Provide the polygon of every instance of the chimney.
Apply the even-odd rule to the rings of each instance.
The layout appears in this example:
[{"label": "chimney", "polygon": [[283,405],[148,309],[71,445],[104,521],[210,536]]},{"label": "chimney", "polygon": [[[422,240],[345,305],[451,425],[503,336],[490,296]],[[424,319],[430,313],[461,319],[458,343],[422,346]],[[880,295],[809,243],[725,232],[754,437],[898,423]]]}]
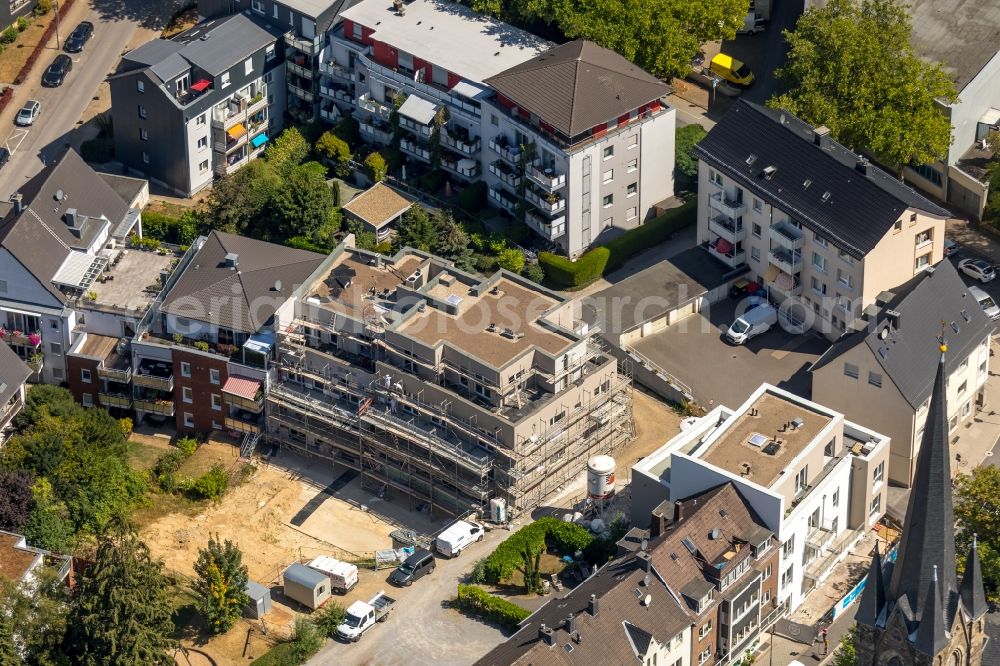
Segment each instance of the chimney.
[{"label": "chimney", "polygon": [[856,163],[856,170],[865,176],[869,175],[870,163],[865,157],[859,156]]},{"label": "chimney", "polygon": [[641,562],[642,568],[647,573],[651,571],[651,557],[647,551],[641,551],[636,555]]},{"label": "chimney", "polygon": [[576,631],[576,622],[574,614],[570,613],[567,618],[565,622],[565,630],[570,634],[574,634]]},{"label": "chimney", "polygon": [[650,538],[655,538],[667,532],[672,521],[673,517],[673,507],[668,501],[664,501],[652,510],[650,524]]},{"label": "chimney", "polygon": [[554,645],[555,641],[553,630],[548,628],[544,623],[540,624],[538,632],[539,638],[541,640],[550,646]]},{"label": "chimney", "polygon": [[598,613],[599,607],[599,602],[595,594],[591,594],[588,604],[588,612],[592,617],[596,617]]},{"label": "chimney", "polygon": [[67,225],[72,228],[77,228],[77,209],[73,208],[68,208],[64,214],[64,218]]},{"label": "chimney", "polygon": [[887,321],[888,321],[894,330],[899,330],[901,326],[901,312],[894,310],[887,310],[885,313]]},{"label": "chimney", "polygon": [[830,131],[826,126],[820,126],[813,129],[813,140],[814,144],[822,148],[828,147]]},{"label": "chimney", "polygon": [[169,275],[169,271],[165,269],[161,269],[159,275],[160,279],[161,289],[165,289],[166,285]]},{"label": "chimney", "polygon": [[23,195],[20,193],[15,193],[10,196],[10,202],[14,205],[14,209],[16,214],[20,214],[24,210],[23,199]]},{"label": "chimney", "polygon": [[238,267],[238,253],[231,253],[226,254],[224,262],[225,267],[229,268],[234,269]]}]

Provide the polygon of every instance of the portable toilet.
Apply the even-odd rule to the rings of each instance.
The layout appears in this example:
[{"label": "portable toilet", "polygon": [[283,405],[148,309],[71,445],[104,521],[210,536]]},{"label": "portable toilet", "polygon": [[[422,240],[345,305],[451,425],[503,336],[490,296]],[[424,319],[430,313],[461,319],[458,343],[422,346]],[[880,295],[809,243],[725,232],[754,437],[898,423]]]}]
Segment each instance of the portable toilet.
[{"label": "portable toilet", "polygon": [[331,595],[331,584],[328,577],[324,574],[299,563],[293,563],[284,571],[284,595],[312,609],[319,608]]},{"label": "portable toilet", "polygon": [[271,610],[271,596],[268,588],[253,581],[248,581],[246,591],[249,598],[249,602],[245,608],[245,615],[253,619],[259,619]]}]

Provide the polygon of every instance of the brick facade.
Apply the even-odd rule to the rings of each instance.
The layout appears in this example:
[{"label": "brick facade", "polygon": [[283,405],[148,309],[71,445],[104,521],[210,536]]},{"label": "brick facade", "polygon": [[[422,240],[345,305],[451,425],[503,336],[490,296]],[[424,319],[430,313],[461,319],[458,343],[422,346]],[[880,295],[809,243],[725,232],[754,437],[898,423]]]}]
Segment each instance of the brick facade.
[{"label": "brick facade", "polygon": [[[225,417],[228,413],[228,407],[223,399],[222,386],[228,377],[228,359],[210,354],[176,347],[172,350],[175,384],[174,400],[176,407],[175,417],[177,430],[183,433],[207,433],[213,430],[224,428]],[[213,381],[213,370],[217,375],[217,382]]]}]

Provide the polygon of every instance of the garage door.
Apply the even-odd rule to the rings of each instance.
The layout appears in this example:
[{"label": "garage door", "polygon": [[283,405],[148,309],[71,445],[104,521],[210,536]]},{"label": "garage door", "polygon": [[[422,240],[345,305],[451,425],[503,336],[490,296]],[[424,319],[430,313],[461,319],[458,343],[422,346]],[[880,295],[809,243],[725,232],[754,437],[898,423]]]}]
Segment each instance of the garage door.
[{"label": "garage door", "polygon": [[671,315],[671,324],[674,324],[696,313],[696,301],[692,301],[686,305],[673,311]]}]

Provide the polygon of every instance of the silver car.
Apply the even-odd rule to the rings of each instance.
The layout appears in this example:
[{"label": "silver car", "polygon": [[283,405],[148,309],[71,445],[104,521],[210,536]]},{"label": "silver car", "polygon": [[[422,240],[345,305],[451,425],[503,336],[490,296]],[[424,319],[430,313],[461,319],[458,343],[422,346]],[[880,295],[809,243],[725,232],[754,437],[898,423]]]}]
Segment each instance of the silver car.
[{"label": "silver car", "polygon": [[1000,309],[992,297],[982,289],[976,286],[969,286],[968,289],[984,312],[991,320],[997,320],[1000,316]]},{"label": "silver car", "polygon": [[18,113],[15,120],[16,124],[20,126],[31,126],[40,113],[41,107],[40,102],[33,100],[28,100]]}]

